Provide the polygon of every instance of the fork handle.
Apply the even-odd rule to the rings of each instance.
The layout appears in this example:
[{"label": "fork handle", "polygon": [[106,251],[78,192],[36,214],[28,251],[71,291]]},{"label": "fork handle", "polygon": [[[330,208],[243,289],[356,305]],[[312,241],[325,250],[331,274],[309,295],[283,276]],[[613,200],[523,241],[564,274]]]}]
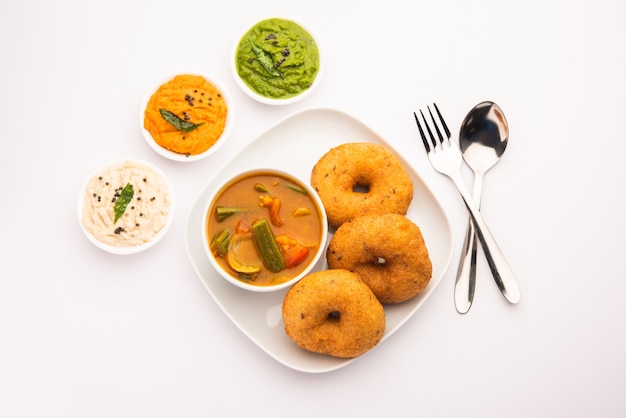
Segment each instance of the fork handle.
[{"label": "fork handle", "polygon": [[518,285],[513,272],[492,235],[471,195],[460,178],[460,173],[451,177],[463,199],[464,203],[468,210],[489,266],[498,287],[506,299],[511,303],[517,303],[520,299],[520,293]]}]

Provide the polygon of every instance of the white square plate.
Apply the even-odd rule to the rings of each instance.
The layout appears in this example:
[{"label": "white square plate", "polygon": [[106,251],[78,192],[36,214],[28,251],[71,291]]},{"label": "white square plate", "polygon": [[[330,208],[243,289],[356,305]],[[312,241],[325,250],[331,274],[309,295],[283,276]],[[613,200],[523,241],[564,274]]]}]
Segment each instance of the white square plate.
[{"label": "white square plate", "polygon": [[[342,112],[330,109],[310,109],[294,113],[281,121],[254,140],[229,162],[222,167],[206,186],[191,209],[187,223],[185,240],[189,257],[194,268],[205,287],[226,315],[240,330],[269,355],[286,366],[303,372],[316,373],[328,372],[342,367],[357,359],[341,359],[309,352],[297,346],[285,333],[281,312],[282,304],[286,290],[272,293],[259,293],[246,291],[226,282],[212,267],[205,252],[202,231],[204,227],[203,210],[211,191],[235,172],[258,166],[261,158],[264,166],[280,169],[306,179],[310,178],[311,170],[320,157],[331,148],[347,142],[367,142],[380,143],[396,154],[412,178],[414,186],[414,197],[406,216],[419,226],[427,246],[433,267],[433,276],[427,288],[415,298],[401,304],[385,306],[386,320],[386,332],[378,346],[397,331],[423,304],[439,283],[448,268],[452,254],[452,232],[447,216],[433,194],[412,167],[382,138],[361,122]],[[314,270],[327,268],[324,256]],[[421,143],[416,138],[416,147],[422,147]]]}]

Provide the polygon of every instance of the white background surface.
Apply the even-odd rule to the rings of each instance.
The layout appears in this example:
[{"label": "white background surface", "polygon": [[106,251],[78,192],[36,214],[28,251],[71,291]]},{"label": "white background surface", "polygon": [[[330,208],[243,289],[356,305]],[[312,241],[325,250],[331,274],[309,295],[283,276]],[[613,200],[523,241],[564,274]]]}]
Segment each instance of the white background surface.
[{"label": "white background surface", "polygon": [[[356,1],[139,1],[43,1],[4,2],[0,16],[0,113],[2,144],[0,226],[0,415],[8,417],[87,417],[328,416],[529,417],[617,417],[626,415],[626,344],[624,259],[626,152],[623,121],[626,114],[626,3],[617,0],[581,1],[418,1],[410,11],[406,2],[389,0],[372,6]],[[261,351],[227,319],[195,275],[183,245],[187,212],[218,166],[282,117],[308,107],[331,107],[350,113],[377,131],[406,157],[438,195],[451,220],[456,243],[453,260],[444,280],[419,312],[393,337],[345,368],[326,374],[306,374],[286,368]],[[518,276],[523,300],[510,306],[498,291],[481,258],[475,303],[468,315],[459,315],[453,306],[453,282],[466,222],[464,207],[451,182],[428,166],[411,112],[436,100],[454,131],[473,104],[490,99],[502,106],[510,125],[511,139],[504,158],[485,178],[483,213]],[[145,253],[128,257],[111,256],[92,246],[80,232],[75,213],[76,197],[86,176],[102,165],[124,156],[143,158],[159,166],[174,184],[178,212],[166,239]],[[202,71],[219,79],[230,89],[235,101],[236,123],[230,142],[209,160],[185,164],[163,159],[145,144],[138,127],[139,104],[150,87],[165,75],[180,71]],[[328,63],[321,85],[305,101],[286,107],[269,107],[252,101],[235,87],[228,60],[235,38],[256,20],[275,15],[298,20],[315,31]]]}]

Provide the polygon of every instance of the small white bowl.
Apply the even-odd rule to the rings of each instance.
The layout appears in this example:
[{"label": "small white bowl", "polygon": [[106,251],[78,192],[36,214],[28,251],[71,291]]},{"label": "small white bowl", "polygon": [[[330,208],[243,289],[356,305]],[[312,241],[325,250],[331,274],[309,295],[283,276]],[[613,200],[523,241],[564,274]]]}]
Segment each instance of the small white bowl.
[{"label": "small white bowl", "polygon": [[[323,204],[319,196],[311,186],[296,176],[290,173],[275,169],[256,168],[239,172],[220,184],[208,198],[203,213],[203,242],[205,253],[213,267],[218,272],[220,276],[230,283],[242,289],[251,291],[264,293],[278,291],[289,287],[300,280],[315,268],[325,251],[328,234],[328,223]],[[301,273],[289,280],[275,285],[253,285],[238,279],[220,265],[210,249],[210,242],[211,238],[208,232],[208,217],[212,215],[210,211],[216,198],[228,187],[234,182],[241,178],[245,178],[260,173],[268,173],[282,177],[292,181],[306,190],[309,196],[314,202],[317,208],[317,215],[321,224],[321,235],[319,245],[316,247],[315,252],[309,263]]]},{"label": "small white bowl", "polygon": [[[261,103],[271,105],[286,105],[295,103],[305,98],[312,93],[321,80],[324,68],[324,61],[320,45],[318,39],[311,30],[295,20],[279,17],[272,17],[260,20],[249,26],[236,40],[233,46],[231,56],[231,69],[236,83],[246,95]],[[273,98],[262,95],[252,89],[243,81],[238,72],[237,67],[237,62],[236,57],[239,44],[244,36],[257,24],[272,18],[286,20],[290,21],[296,24],[306,31],[315,41],[319,55],[319,68],[315,78],[311,86],[307,89],[297,95],[286,98]]]},{"label": "small white bowl", "polygon": [[[233,101],[229,92],[223,85],[213,78],[206,75],[193,72],[185,72],[172,75],[164,79],[152,88],[145,97],[141,104],[139,119],[141,131],[144,138],[150,147],[159,154],[164,157],[174,161],[185,162],[191,162],[203,159],[215,153],[224,143],[230,135],[234,122],[235,115]],[[201,154],[191,155],[186,155],[174,152],[163,147],[156,143],[151,134],[144,126],[144,118],[147,105],[151,97],[158,89],[162,85],[173,79],[177,75],[182,75],[182,74],[202,76],[206,80],[217,88],[221,93],[223,99],[227,107],[227,113],[224,130],[218,140],[209,148]]]},{"label": "small white bowl", "polygon": [[[97,247],[110,253],[120,255],[124,255],[135,254],[144,251],[158,243],[167,233],[171,225],[173,219],[175,208],[175,203],[172,185],[162,171],[155,166],[145,161],[137,159],[124,159],[112,163],[99,169],[86,179],[80,191],[77,204],[77,212],[79,224],[87,239]],[[141,167],[152,172],[161,182],[168,196],[169,210],[165,217],[163,227],[147,241],[128,246],[118,246],[105,242],[100,239],[85,225],[84,221],[85,201],[88,193],[87,189],[91,180],[108,170],[124,165],[125,164]],[[133,198],[134,199],[142,196],[137,196],[138,190]],[[113,228],[113,224],[107,227]]]}]

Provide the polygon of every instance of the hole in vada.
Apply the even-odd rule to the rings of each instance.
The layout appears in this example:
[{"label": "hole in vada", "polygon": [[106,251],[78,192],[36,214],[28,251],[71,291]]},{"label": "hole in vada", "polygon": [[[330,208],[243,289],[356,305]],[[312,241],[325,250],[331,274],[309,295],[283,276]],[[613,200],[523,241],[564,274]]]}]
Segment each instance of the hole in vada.
[{"label": "hole in vada", "polygon": [[340,312],[338,311],[330,311],[328,315],[328,320],[333,321],[338,321],[340,318]]},{"label": "hole in vada", "polygon": [[360,184],[358,183],[353,186],[352,191],[355,193],[369,193],[369,185],[367,184]]},{"label": "hole in vada", "polygon": [[386,261],[385,259],[381,257],[377,257],[376,262],[377,265],[382,266],[386,265]]}]

